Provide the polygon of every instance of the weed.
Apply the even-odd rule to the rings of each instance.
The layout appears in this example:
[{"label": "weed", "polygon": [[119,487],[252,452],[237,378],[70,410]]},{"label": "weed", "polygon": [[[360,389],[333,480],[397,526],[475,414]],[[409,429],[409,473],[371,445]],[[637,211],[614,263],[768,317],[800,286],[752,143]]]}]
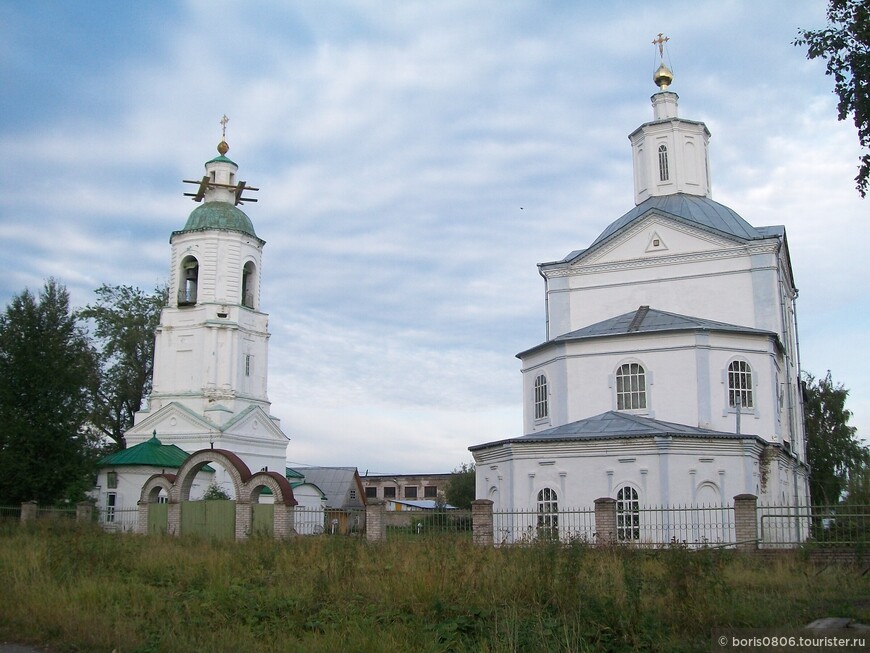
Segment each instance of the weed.
[{"label": "weed", "polygon": [[848,566],[813,567],[811,561],[796,555],[771,561],[713,550],[692,551],[676,543],[667,550],[647,551],[614,547],[600,550],[579,542],[566,546],[540,540],[523,547],[495,549],[473,546],[466,538],[422,538],[369,545],[356,538],[326,537],[297,538],[284,542],[256,538],[243,542],[105,534],[97,529],[52,525],[0,529],[0,638],[40,643],[59,651],[104,650],[145,653],[206,649],[214,651],[262,650],[279,651],[572,651],[707,650],[711,628],[797,626],[837,611],[861,620],[870,620],[870,602],[857,600],[870,594],[870,576]]}]

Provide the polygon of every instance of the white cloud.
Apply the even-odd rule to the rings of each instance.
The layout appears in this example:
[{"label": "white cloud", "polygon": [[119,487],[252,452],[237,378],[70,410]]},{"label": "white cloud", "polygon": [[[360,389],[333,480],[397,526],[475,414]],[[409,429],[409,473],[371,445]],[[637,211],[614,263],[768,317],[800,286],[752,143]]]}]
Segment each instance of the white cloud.
[{"label": "white cloud", "polygon": [[[111,67],[64,61],[71,78],[50,80],[57,107],[26,103],[54,62],[45,60],[28,81],[17,73],[7,95],[16,119],[0,129],[6,191],[0,201],[0,257],[7,273],[0,284],[5,299],[53,274],[72,287],[74,304],[87,303],[100,283],[133,283],[148,288],[168,275],[169,233],[182,227],[192,206],[179,180],[197,178],[219,139],[220,115],[229,115],[228,141],[243,178],[259,188],[259,203],[245,206],[265,246],[263,306],[271,315],[270,391],[274,410],[292,437],[289,459],[322,464],[354,464],[382,471],[447,471],[466,459],[466,446],[521,433],[521,394],[516,353],[543,339],[543,290],[535,265],[584,247],[633,204],[628,133],[650,117],[655,32],[668,29],[682,116],[702,120],[710,127],[714,197],[756,224],[786,224],[797,276],[806,367],[821,375],[830,359],[835,378],[852,388],[856,424],[870,428],[870,382],[856,357],[834,358],[829,340],[866,341],[867,289],[861,286],[866,207],[852,189],[856,154],[852,125],[835,122],[829,77],[790,42],[800,28],[823,24],[825,8],[784,2],[700,4],[681,0],[647,7],[608,3],[400,2],[260,2],[255,12],[234,2],[171,2],[169,13],[146,12],[137,28],[102,13],[103,22],[90,28]],[[39,31],[38,5],[24,11],[30,41],[13,46],[63,55],[63,44],[48,48],[57,26]],[[4,55],[0,70],[21,68]]]}]

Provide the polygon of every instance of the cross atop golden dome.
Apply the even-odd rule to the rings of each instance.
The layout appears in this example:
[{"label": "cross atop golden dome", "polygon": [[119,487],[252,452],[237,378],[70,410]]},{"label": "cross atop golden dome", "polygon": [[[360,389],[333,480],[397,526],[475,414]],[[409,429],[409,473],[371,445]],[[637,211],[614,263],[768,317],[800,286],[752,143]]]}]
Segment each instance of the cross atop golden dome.
[{"label": "cross atop golden dome", "polygon": [[661,91],[665,91],[673,81],[674,77],[673,73],[665,64],[663,60],[664,54],[664,46],[670,39],[661,33],[659,33],[657,38],[652,41],[652,45],[658,45],[660,65],[653,75],[653,81],[658,86]]}]

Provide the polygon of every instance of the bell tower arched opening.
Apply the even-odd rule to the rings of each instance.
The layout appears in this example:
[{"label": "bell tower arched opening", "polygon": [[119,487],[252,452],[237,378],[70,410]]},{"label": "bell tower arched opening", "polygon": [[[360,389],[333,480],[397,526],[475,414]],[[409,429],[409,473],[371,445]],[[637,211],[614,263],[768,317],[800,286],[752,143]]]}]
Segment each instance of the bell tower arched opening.
[{"label": "bell tower arched opening", "polygon": [[180,272],[181,272],[177,302],[178,306],[188,306],[197,304],[197,297],[199,270],[199,261],[193,256],[187,256],[183,259]]},{"label": "bell tower arched opening", "polygon": [[252,309],[256,308],[255,304],[256,294],[256,265],[252,260],[245,263],[242,272],[242,283],[241,302],[243,306]]}]

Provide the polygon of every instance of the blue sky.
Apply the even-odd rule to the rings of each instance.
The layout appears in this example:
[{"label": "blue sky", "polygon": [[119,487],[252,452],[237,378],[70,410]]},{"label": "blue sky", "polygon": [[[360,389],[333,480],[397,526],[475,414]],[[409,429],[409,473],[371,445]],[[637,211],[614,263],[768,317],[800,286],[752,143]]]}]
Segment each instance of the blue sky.
[{"label": "blue sky", "polygon": [[36,291],[50,275],[67,285],[77,306],[88,304],[101,283],[154,287],[168,279],[170,232],[182,227],[193,207],[180,180],[199,177],[220,138],[220,117],[229,116],[227,138],[242,179],[260,188],[258,203],[244,207],[265,244],[262,304],[270,316],[270,400],[290,439],[289,460],[311,464],[357,465],[363,472],[442,472],[471,459],[467,446],[521,434],[521,379],[515,354],[544,340],[543,286],[535,265],[588,246],[607,225],[634,206],[628,134],[651,117],[656,33],[666,33],[682,117],[704,121],[710,129],[713,197],[756,225],[785,224],[798,287],[802,365],[819,377],[828,369],[853,392],[849,404],[861,434],[870,426],[870,380],[866,371],[868,290],[864,275],[868,204],[853,190],[859,149],[853,124],[836,120],[836,100],[822,62],[811,62],[791,43],[799,28],[824,26],[825,1],[613,2],[414,1],[76,2],[0,2],[0,146],[3,156],[0,202],[0,302],[29,287]]}]

